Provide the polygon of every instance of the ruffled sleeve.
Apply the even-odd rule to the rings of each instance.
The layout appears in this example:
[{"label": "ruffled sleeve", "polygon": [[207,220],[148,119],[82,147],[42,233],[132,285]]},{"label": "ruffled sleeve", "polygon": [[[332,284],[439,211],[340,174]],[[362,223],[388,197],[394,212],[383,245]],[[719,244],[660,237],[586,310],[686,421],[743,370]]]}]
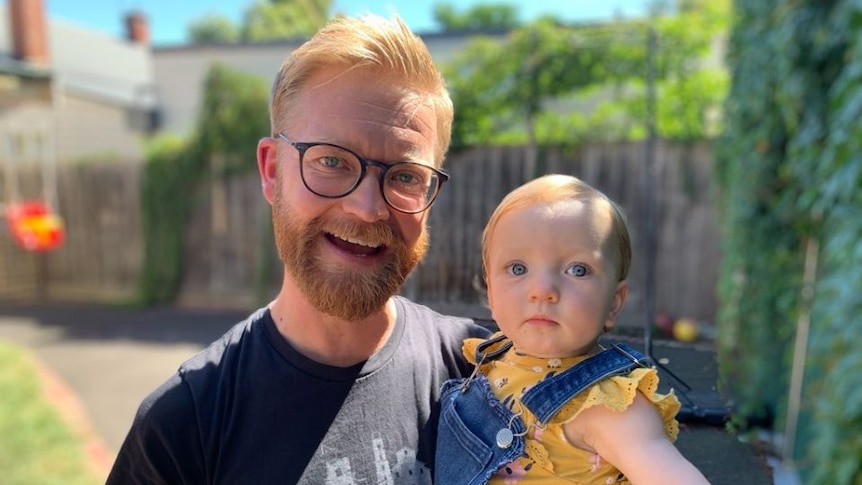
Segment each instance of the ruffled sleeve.
[{"label": "ruffled sleeve", "polygon": [[478,338],[468,338],[464,340],[462,347],[462,351],[463,355],[467,361],[471,364],[475,365],[475,351],[477,347],[484,339]]},{"label": "ruffled sleeve", "polygon": [[615,376],[601,381],[580,395],[568,402],[551,421],[555,423],[565,423],[575,418],[584,410],[597,405],[602,405],[611,410],[619,412],[628,408],[632,403],[638,391],[656,406],[662,418],[666,434],[671,441],[675,441],[678,435],[678,424],[675,417],[680,408],[680,403],[672,390],[668,395],[657,393],[659,378],[656,368],[639,368],[624,376]]}]

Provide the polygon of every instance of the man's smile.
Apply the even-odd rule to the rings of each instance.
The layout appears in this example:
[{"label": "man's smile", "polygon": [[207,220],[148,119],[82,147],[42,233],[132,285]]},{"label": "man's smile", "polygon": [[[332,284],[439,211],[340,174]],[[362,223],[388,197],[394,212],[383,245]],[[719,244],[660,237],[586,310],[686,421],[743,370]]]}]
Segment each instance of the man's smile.
[{"label": "man's smile", "polygon": [[326,239],[338,248],[357,256],[361,256],[365,257],[378,255],[385,250],[386,245],[373,243],[356,237],[338,235],[328,232],[324,232]]}]

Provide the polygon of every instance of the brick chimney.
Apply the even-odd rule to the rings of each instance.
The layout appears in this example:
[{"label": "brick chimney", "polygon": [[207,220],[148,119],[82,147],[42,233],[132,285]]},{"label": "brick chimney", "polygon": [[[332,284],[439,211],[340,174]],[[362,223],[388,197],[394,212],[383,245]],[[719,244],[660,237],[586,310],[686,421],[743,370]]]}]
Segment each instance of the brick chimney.
[{"label": "brick chimney", "polygon": [[150,36],[148,20],[144,13],[136,10],[128,13],[125,17],[127,39],[133,42],[147,47],[150,43]]},{"label": "brick chimney", "polygon": [[8,0],[9,16],[11,23],[13,54],[16,59],[29,63],[44,65],[48,65],[50,60],[46,23],[46,15],[43,0]]}]

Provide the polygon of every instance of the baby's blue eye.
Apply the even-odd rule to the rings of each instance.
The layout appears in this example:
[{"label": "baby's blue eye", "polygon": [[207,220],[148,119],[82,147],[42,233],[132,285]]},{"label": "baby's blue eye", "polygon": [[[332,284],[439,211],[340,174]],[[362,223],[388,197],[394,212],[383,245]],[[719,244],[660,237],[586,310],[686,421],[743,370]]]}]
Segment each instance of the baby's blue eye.
[{"label": "baby's blue eye", "polygon": [[517,276],[525,274],[527,270],[526,266],[520,263],[514,263],[508,266],[508,273]]},{"label": "baby's blue eye", "polygon": [[578,277],[586,276],[589,272],[588,268],[582,264],[578,263],[570,266],[566,269],[566,274],[572,275]]}]

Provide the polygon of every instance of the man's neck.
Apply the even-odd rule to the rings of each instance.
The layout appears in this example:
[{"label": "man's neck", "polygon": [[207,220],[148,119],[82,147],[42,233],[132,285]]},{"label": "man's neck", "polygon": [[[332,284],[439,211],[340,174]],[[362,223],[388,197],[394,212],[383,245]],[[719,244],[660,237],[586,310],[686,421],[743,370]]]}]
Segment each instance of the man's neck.
[{"label": "man's neck", "polygon": [[389,299],[384,308],[361,321],[346,321],[320,312],[312,305],[301,291],[286,277],[280,293],[269,307],[279,333],[298,351],[307,357],[317,362],[338,367],[347,367],[365,361],[386,343],[394,327],[396,318],[396,307],[393,299]]}]

